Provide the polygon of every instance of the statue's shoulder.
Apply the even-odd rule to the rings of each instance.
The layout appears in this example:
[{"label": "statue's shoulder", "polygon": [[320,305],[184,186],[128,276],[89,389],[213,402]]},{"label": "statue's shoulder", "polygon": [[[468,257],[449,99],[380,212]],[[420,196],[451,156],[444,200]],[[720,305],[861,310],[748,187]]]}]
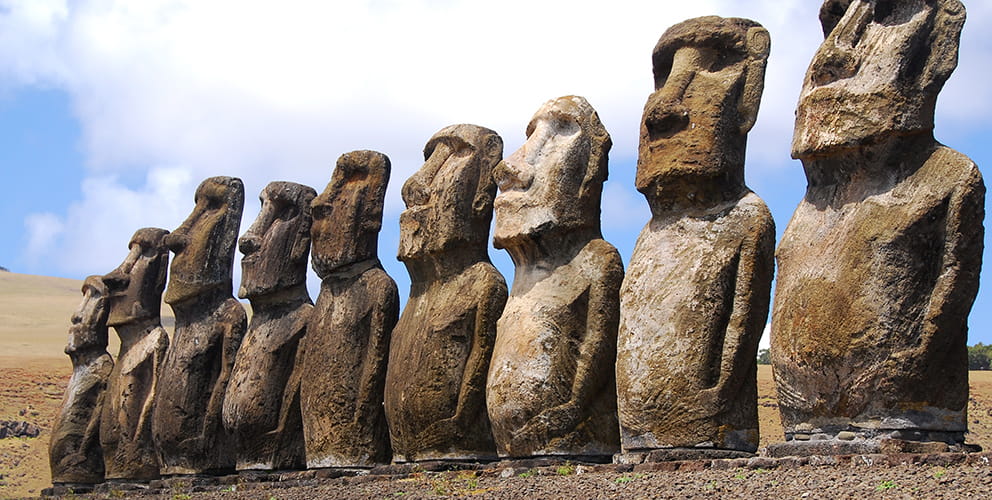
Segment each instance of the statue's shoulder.
[{"label": "statue's shoulder", "polygon": [[582,259],[595,267],[595,269],[602,269],[604,273],[608,273],[618,270],[622,273],[622,261],[618,250],[610,243],[604,239],[600,238],[590,240],[584,247],[579,254]]},{"label": "statue's shoulder", "polygon": [[387,298],[395,296],[398,302],[398,288],[394,279],[380,266],[378,265],[369,269],[363,273],[360,279],[364,283],[370,294],[376,297],[382,297]]},{"label": "statue's shoulder", "polygon": [[222,320],[231,324],[247,326],[247,313],[243,305],[236,299],[232,297],[223,302],[218,311],[217,317]]},{"label": "statue's shoulder", "polygon": [[963,153],[938,143],[933,152],[924,164],[923,169],[928,173],[927,177],[947,183],[951,187],[959,189],[984,189],[984,184],[982,176],[975,162]]},{"label": "statue's shoulder", "polygon": [[503,291],[504,296],[508,291],[505,278],[491,262],[485,261],[480,261],[468,267],[459,279],[477,288],[490,289],[495,288]]}]

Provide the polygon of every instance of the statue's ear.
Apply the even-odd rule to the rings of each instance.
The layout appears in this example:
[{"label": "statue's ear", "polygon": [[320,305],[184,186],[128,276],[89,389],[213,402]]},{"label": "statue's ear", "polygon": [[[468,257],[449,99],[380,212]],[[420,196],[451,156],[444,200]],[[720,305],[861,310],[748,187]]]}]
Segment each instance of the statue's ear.
[{"label": "statue's ear", "polygon": [[738,109],[742,119],[740,130],[740,134],[747,134],[755,124],[762,97],[767,61],[770,51],[770,34],[764,27],[753,27],[748,30],[746,37],[747,62],[745,70],[745,79]]},{"label": "statue's ear", "polygon": [[503,141],[499,135],[492,133],[484,139],[482,148],[477,152],[481,157],[479,158],[480,172],[472,205],[473,212],[476,217],[487,219],[492,217],[493,204],[497,189],[495,180],[492,173],[502,159],[503,149]]},{"label": "statue's ear", "polygon": [[310,230],[310,225],[306,224],[304,228],[297,234],[290,252],[290,261],[306,260],[309,255],[311,243]]},{"label": "statue's ear", "polygon": [[932,31],[927,44],[930,50],[920,84],[920,89],[928,89],[936,85],[935,92],[939,92],[943,85],[957,66],[961,32],[966,18],[966,10],[962,3],[957,0],[943,0],[938,3]]}]

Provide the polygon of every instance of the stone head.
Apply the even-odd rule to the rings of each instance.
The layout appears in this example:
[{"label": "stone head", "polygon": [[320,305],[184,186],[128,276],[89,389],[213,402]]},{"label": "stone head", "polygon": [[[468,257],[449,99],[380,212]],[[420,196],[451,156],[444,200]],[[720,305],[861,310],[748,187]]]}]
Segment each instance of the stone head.
[{"label": "stone head", "polygon": [[170,231],[157,228],[143,228],[136,231],[129,242],[129,252],[125,259],[116,269],[102,277],[108,293],[107,301],[109,310],[107,322],[109,326],[117,326],[148,319],[158,319],[160,315],[162,295],[165,286],[169,260],[169,250],[165,243],[165,237]]},{"label": "stone head", "polygon": [[317,193],[312,187],[290,182],[270,182],[260,194],[261,209],[254,223],[239,240],[239,249],[242,254],[242,279],[238,294],[242,298],[257,297],[305,283],[307,266],[310,250],[311,204]]},{"label": "stone head", "polygon": [[449,126],[439,131],[429,140],[424,149],[425,164],[405,182],[401,192],[407,209],[400,216],[400,245],[398,256],[402,261],[443,253],[455,247],[467,245],[484,251],[488,245],[488,237],[496,186],[492,178],[493,169],[502,157],[503,141],[496,132],[479,126],[462,124]]},{"label": "stone head", "polygon": [[377,257],[378,235],[382,225],[383,205],[391,168],[389,158],[382,153],[364,150],[350,152],[339,157],[331,179],[324,191],[312,201],[312,263],[314,271],[323,279],[343,266]]},{"label": "stone head", "polygon": [[108,315],[107,298],[107,290],[100,276],[90,276],[85,279],[81,289],[83,296],[81,303],[71,317],[71,322],[69,330],[68,343],[65,349],[66,354],[72,354],[86,351],[105,350],[108,342],[107,319]]},{"label": "stone head", "polygon": [[756,22],[746,19],[709,16],[685,21],[670,28],[663,34],[653,51],[653,66],[655,90],[649,97],[643,112],[635,187],[650,201],[663,197],[661,191],[679,190],[701,180],[725,183],[729,189],[743,190],[743,171],[747,134],[755,123],[763,90],[765,69],[770,49],[769,33]]},{"label": "stone head", "polygon": [[889,137],[932,131],[936,97],[956,66],[960,34],[966,17],[964,6],[957,0],[827,0],[821,8],[820,18],[826,38],[814,56],[806,75],[798,107],[791,156],[799,159],[828,155],[881,142]]},{"label": "stone head", "polygon": [[213,177],[204,180],[196,190],[194,209],[185,221],[171,233],[165,236],[165,243],[175,255],[171,264],[169,282],[165,295],[165,301],[171,304],[183,302],[215,289],[231,290],[233,260],[244,202],[244,188],[241,180],[233,177]]},{"label": "stone head", "polygon": [[535,114],[526,128],[527,141],[521,147],[498,165],[493,175],[501,191],[495,201],[496,222],[494,240],[496,248],[503,248],[517,238],[530,238],[546,233],[591,228],[599,233],[602,186],[608,175],[608,153],[612,144],[611,139],[593,107],[581,96],[565,96],[546,102]]}]

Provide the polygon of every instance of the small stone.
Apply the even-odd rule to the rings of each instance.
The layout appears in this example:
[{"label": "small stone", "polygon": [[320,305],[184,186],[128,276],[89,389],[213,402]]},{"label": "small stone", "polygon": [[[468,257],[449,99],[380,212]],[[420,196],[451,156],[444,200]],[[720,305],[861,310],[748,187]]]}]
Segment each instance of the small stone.
[{"label": "small stone", "polygon": [[793,435],[793,439],[799,441],[809,441],[812,437],[808,434],[802,433],[798,433]]},{"label": "small stone", "polygon": [[853,432],[849,431],[842,431],[837,434],[837,439],[847,441],[853,440],[856,438],[857,434]]}]

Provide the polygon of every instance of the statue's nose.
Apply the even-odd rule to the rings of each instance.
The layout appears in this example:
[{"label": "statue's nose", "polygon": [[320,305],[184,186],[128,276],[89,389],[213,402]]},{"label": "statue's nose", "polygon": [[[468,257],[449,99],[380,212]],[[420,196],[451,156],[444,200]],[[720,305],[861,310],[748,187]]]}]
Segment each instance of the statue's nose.
[{"label": "statue's nose", "polygon": [[103,276],[102,280],[109,291],[117,291],[125,289],[129,282],[129,277],[117,268],[115,270]]},{"label": "statue's nose", "polygon": [[239,239],[239,248],[242,254],[249,255],[257,252],[260,247],[261,242],[258,236],[252,233],[248,233]]},{"label": "statue's nose", "polygon": [[178,232],[173,232],[165,236],[164,243],[172,252],[177,253],[183,250],[187,246],[188,242],[186,237]]}]

